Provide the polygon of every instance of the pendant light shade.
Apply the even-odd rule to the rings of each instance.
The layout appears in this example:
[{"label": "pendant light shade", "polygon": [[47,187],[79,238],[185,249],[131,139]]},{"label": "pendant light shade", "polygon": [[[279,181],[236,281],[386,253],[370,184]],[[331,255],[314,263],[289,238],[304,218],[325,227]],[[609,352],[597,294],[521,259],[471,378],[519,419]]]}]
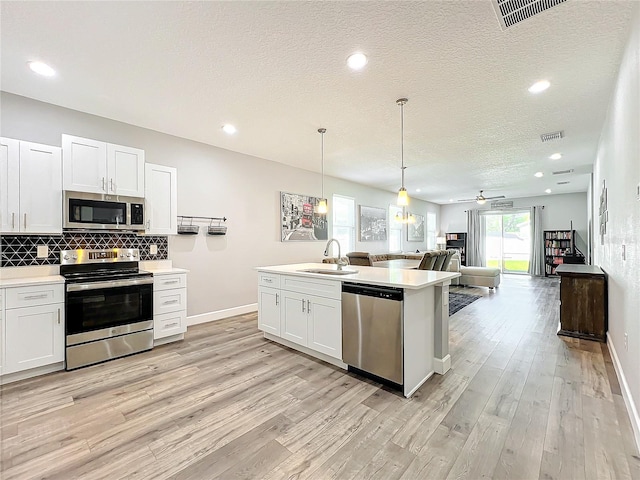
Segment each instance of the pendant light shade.
[{"label": "pendant light shade", "polygon": [[319,128],[317,132],[321,134],[321,159],[322,185],[321,198],[318,204],[317,209],[317,213],[322,214],[327,214],[328,210],[327,202],[324,196],[324,135],[326,132],[326,128]]},{"label": "pendant light shade", "polygon": [[400,206],[408,206],[409,202],[408,194],[406,189],[403,187],[401,187],[398,193],[397,201],[397,205]]}]

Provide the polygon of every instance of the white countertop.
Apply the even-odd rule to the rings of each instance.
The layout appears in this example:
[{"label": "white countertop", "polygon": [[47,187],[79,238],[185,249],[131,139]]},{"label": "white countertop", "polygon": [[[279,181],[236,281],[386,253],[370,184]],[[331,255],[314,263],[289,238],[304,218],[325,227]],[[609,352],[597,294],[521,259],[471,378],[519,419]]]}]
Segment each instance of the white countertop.
[{"label": "white countertop", "polygon": [[64,283],[65,281],[64,277],[57,275],[50,276],[44,276],[30,277],[16,278],[0,279],[0,288],[11,287],[31,286],[38,285],[49,284]]},{"label": "white countertop", "polygon": [[148,268],[148,267],[143,269],[143,270],[151,273],[155,276],[163,275],[176,274],[188,273],[190,271],[185,269],[172,267],[168,268]]},{"label": "white countertop", "polygon": [[443,283],[449,283],[451,279],[461,276],[459,272],[446,272],[426,270],[418,270],[395,268],[386,268],[351,265],[345,266],[343,270],[357,270],[356,274],[340,275],[333,275],[305,272],[300,270],[315,269],[326,269],[337,270],[337,265],[318,263],[302,263],[296,264],[256,267],[259,272],[293,275],[314,278],[319,278],[336,281],[379,285],[410,289],[419,289]]}]

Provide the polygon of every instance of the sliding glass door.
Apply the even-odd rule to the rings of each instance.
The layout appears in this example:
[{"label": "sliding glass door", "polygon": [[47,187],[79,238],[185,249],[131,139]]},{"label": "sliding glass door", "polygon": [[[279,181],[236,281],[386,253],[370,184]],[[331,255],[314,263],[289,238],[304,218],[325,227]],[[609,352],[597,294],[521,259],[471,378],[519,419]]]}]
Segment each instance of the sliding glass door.
[{"label": "sliding glass door", "polygon": [[484,215],[486,226],[486,237],[485,241],[486,249],[486,266],[500,268],[503,273],[515,273],[524,274],[528,273],[531,256],[530,211],[515,211],[507,213],[488,213]]}]

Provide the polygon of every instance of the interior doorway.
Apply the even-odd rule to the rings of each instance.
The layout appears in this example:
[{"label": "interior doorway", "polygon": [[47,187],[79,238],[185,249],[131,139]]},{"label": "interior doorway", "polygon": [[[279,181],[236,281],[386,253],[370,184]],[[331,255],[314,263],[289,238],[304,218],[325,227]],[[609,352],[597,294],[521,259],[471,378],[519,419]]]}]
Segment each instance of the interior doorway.
[{"label": "interior doorway", "polygon": [[486,226],[485,251],[486,266],[500,268],[502,273],[528,274],[531,257],[531,235],[530,214],[529,210],[516,211],[489,213],[484,215]]}]

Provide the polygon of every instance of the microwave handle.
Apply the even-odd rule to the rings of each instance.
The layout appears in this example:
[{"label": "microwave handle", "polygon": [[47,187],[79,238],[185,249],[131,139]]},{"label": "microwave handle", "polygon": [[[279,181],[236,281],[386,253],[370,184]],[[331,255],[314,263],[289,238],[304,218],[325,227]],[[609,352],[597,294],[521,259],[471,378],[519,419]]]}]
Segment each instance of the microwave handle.
[{"label": "microwave handle", "polygon": [[102,190],[106,191],[105,186],[105,177],[102,177]]}]

